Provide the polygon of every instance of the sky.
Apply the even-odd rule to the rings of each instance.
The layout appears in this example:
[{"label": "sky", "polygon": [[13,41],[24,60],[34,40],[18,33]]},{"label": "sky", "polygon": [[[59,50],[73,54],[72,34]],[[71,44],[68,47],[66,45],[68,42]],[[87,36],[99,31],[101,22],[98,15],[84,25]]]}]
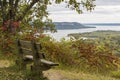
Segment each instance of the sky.
[{"label": "sky", "polygon": [[57,5],[55,4],[49,6],[48,9],[49,13],[50,13],[49,17],[54,21],[52,22],[73,22],[88,23],[120,23],[120,0],[96,0],[95,5],[96,3],[96,5],[95,9],[91,12],[84,11],[84,13],[83,14],[79,14],[75,11],[71,10],[67,8],[65,8],[65,4],[63,3],[58,5],[57,3]]}]

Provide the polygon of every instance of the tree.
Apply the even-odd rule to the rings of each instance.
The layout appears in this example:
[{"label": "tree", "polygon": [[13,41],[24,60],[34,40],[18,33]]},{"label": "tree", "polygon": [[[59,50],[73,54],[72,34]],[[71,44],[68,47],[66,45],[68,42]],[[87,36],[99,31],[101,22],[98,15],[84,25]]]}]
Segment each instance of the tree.
[{"label": "tree", "polygon": [[[52,22],[52,20],[48,18],[48,14],[47,9],[48,5],[51,5],[53,3],[60,4],[61,2],[65,2],[67,7],[73,9],[71,10],[75,10],[79,13],[82,13],[82,11],[81,7],[85,8],[86,10],[90,11],[94,9],[95,5],[93,4],[94,0],[0,0],[0,28],[1,34],[2,36],[5,32],[5,38],[9,38],[8,37],[10,34],[15,35],[18,31],[19,30],[23,27],[20,26],[20,24],[26,25],[25,24],[30,22],[31,21],[35,21],[33,22],[34,27],[38,27],[40,28],[45,27],[51,30],[51,31],[54,30]],[[29,26],[24,26],[27,27]]]},{"label": "tree", "polygon": [[[41,23],[45,22],[48,23],[46,22],[51,22],[50,18],[49,20],[48,17],[47,6],[53,4],[51,3],[61,4],[59,3],[63,2],[67,3],[67,7],[71,8],[71,9],[75,10],[79,13],[82,13],[81,7],[85,7],[86,9],[91,11],[94,7],[95,5],[93,3],[94,0],[80,0],[78,3],[78,0],[0,0],[0,17],[1,25],[4,31],[5,30],[6,30],[10,32],[14,30],[13,27],[15,27],[19,26],[19,22],[25,22],[23,23],[27,22],[27,23],[32,20],[35,19],[39,20],[36,22],[41,22]],[[44,26],[48,26],[45,24],[44,24]],[[44,22],[43,20],[44,18]],[[43,26],[42,24],[41,26]]]}]

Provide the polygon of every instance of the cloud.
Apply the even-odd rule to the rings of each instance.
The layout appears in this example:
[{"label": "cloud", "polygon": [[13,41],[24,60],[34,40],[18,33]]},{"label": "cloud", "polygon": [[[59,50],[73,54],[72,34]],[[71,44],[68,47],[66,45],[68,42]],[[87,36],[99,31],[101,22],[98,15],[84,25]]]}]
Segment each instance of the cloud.
[{"label": "cloud", "polygon": [[[90,13],[97,14],[114,14],[112,13],[118,14],[119,13],[120,15],[120,6],[116,5],[118,6],[111,5],[113,6],[108,5],[110,6],[96,6],[94,10],[91,12],[84,11],[83,15],[84,14],[92,14]],[[77,16],[77,12],[73,11],[75,10],[64,9],[64,8],[59,10],[59,8],[56,9],[58,10],[54,10],[50,11],[50,14],[58,15],[65,14],[69,14],[67,15],[72,14],[76,14]],[[55,8],[56,8],[56,7],[55,6]]]},{"label": "cloud", "polygon": [[120,0],[96,0],[95,3],[97,5],[120,5]]},{"label": "cloud", "polygon": [[75,22],[90,23],[108,23],[106,22],[111,23],[109,22],[114,23],[119,23],[120,19],[120,14],[119,16],[120,12],[120,5],[117,4],[120,4],[120,0],[96,0],[96,5],[98,6],[96,6],[94,11],[90,12],[84,11],[84,14],[80,14],[80,15],[76,12],[67,8],[65,8],[65,4],[56,5],[56,4],[49,6],[48,10],[50,14],[50,17],[53,21],[58,22],[64,22],[62,21],[71,22]]},{"label": "cloud", "polygon": [[[120,0],[97,0],[95,1],[96,7],[94,12],[102,13],[108,13],[108,15],[110,11],[111,13],[113,10],[113,13],[116,9],[119,13],[120,7],[119,8],[120,2]],[[52,13],[56,13],[60,12],[64,14],[64,12],[74,12],[68,8],[66,8],[66,4],[64,3],[61,4],[55,4],[48,6],[48,10],[51,14],[52,11]],[[101,11],[102,11],[103,12],[101,12]]]},{"label": "cloud", "polygon": [[120,13],[120,6],[116,5],[111,5],[113,6],[108,5],[110,6],[96,6],[95,11],[94,9],[93,13],[102,14],[116,14]]}]

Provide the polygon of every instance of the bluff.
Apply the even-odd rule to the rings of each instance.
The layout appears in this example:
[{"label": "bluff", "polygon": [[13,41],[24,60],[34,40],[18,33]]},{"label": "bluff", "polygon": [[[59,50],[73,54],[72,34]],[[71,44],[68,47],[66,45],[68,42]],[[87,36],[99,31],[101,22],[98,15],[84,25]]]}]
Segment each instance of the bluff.
[{"label": "bluff", "polygon": [[78,29],[89,28],[95,28],[95,27],[83,25],[83,24],[76,22],[54,22],[55,26],[56,29],[59,30],[74,29]]}]

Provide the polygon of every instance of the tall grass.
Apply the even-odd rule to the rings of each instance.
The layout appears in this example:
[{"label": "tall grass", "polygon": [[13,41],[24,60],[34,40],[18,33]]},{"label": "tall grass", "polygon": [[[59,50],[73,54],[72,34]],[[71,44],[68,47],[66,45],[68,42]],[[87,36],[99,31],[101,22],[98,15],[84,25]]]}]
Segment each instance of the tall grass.
[{"label": "tall grass", "polygon": [[45,40],[40,39],[39,41],[42,45],[43,48],[42,51],[45,52],[47,58],[53,61],[57,61],[58,62],[63,66],[71,67],[79,70],[94,72],[101,72],[105,73],[112,70],[117,70],[118,66],[116,65],[119,65],[119,58],[113,55],[114,54],[110,47],[103,44],[97,43],[97,41],[93,40],[94,41],[90,40],[81,40],[83,39],[77,40],[71,40],[67,41],[63,40],[59,42],[55,41],[51,39],[45,39],[47,40],[43,39]]}]

